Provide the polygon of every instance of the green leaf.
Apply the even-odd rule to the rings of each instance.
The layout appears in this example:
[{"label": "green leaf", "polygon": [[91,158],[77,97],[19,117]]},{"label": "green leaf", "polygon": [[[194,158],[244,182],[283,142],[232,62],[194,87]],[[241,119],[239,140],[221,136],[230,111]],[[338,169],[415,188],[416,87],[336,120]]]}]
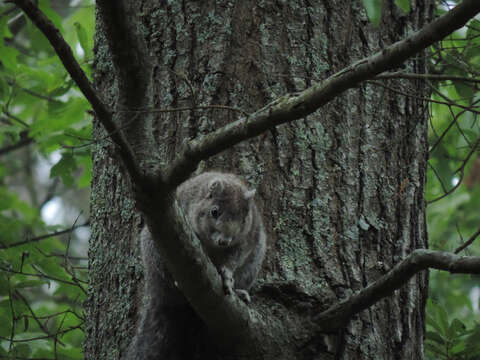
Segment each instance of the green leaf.
[{"label": "green leaf", "polygon": [[466,328],[465,324],[458,319],[454,319],[451,323],[449,328],[448,333],[450,337],[458,336],[464,334],[466,330]]},{"label": "green leaf", "polygon": [[444,335],[448,334],[449,324],[448,317],[447,313],[443,307],[437,304],[435,308],[436,312],[436,317],[442,329],[442,333],[440,334]]},{"label": "green leaf", "polygon": [[88,155],[79,157],[78,159],[78,163],[82,166],[83,170],[82,175],[78,178],[78,182],[77,185],[79,189],[81,188],[88,187],[90,186],[92,177],[92,165],[93,167],[91,155],[89,153]]},{"label": "green leaf", "polygon": [[66,79],[57,87],[50,91],[49,95],[52,97],[58,97],[62,96],[68,92],[72,87],[74,84],[73,79],[72,81],[69,77],[68,79]]},{"label": "green leaf", "polygon": [[362,0],[364,7],[366,10],[369,19],[374,25],[379,26],[381,18],[383,1],[381,0]]},{"label": "green leaf", "polygon": [[441,345],[443,345],[445,344],[445,340],[439,333],[430,331],[427,331],[426,333],[426,337],[427,339],[435,342]]},{"label": "green leaf", "polygon": [[0,274],[0,296],[4,296],[9,294],[9,284],[7,276],[2,272]]},{"label": "green leaf", "polygon": [[14,288],[27,288],[36,287],[44,285],[49,285],[50,283],[49,281],[45,280],[24,280],[26,281],[21,281],[13,285]]},{"label": "green leaf", "polygon": [[447,353],[443,347],[440,347],[436,344],[428,341],[426,342],[425,343],[425,348],[426,350],[431,352],[431,353],[435,354],[435,359],[438,359],[438,355],[442,354],[443,355]]},{"label": "green leaf", "polygon": [[0,103],[4,101],[4,99],[6,99],[9,93],[9,88],[10,88],[3,75],[0,72]]},{"label": "green leaf", "polygon": [[39,7],[48,18],[61,32],[62,30],[62,19],[59,14],[51,9],[50,0],[39,0],[39,4],[38,5]]},{"label": "green leaf", "polygon": [[0,61],[3,66],[8,70],[12,72],[16,70],[17,68],[17,57],[19,53],[18,52],[15,48],[4,46],[2,42],[0,42],[0,50],[1,56]]},{"label": "green leaf", "polygon": [[61,177],[63,183],[68,187],[73,186],[74,182],[73,173],[77,168],[76,161],[72,153],[68,152],[63,154],[61,159],[52,167],[50,173],[50,177],[53,178],[58,176]]},{"label": "green leaf", "polygon": [[2,324],[2,326],[0,326],[0,336],[5,337],[7,337],[11,335],[11,319],[4,315],[0,315],[0,324]]},{"label": "green leaf", "polygon": [[15,345],[13,348],[11,352],[16,358],[23,358],[28,359],[28,358],[31,353],[31,349],[28,343],[21,343],[23,344]]},{"label": "green leaf", "polygon": [[408,14],[410,11],[410,0],[395,0],[395,4],[406,14]]},{"label": "green leaf", "polygon": [[457,343],[457,344],[450,348],[450,354],[459,354],[463,353],[466,349],[466,343],[463,341],[461,341]]},{"label": "green leaf", "polygon": [[8,28],[7,23],[7,18],[3,16],[0,19],[0,55],[1,53],[0,63],[8,69],[13,71],[17,65],[17,59],[18,51],[14,48],[10,46],[5,46],[3,39],[7,37],[11,37],[11,34]]},{"label": "green leaf", "polygon": [[466,340],[467,345],[467,349],[470,351],[474,351],[475,350],[480,352],[480,326],[477,324],[472,333]]},{"label": "green leaf", "polygon": [[84,355],[82,353],[81,349],[77,348],[70,347],[68,348],[60,348],[57,350],[60,355],[64,356],[69,359],[76,360],[80,360],[84,359]]},{"label": "green leaf", "polygon": [[86,29],[78,22],[75,22],[74,25],[79,42],[81,47],[84,52],[86,60],[92,58],[92,51],[89,45]]},{"label": "green leaf", "polygon": [[82,126],[86,121],[86,112],[90,107],[84,98],[72,98],[65,102],[59,101],[49,102],[48,107],[48,112],[44,112],[40,115],[37,118],[30,128],[30,135],[41,141],[46,137],[53,136],[57,132],[63,131],[77,124]]}]

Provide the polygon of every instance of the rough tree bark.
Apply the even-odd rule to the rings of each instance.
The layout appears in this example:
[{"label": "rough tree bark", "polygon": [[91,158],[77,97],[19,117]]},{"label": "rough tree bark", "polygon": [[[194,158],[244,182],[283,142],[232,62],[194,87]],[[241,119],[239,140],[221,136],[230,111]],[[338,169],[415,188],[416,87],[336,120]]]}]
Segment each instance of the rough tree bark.
[{"label": "rough tree bark", "polygon": [[[427,247],[423,198],[426,154],[426,113],[421,101],[368,84],[362,84],[306,118],[274,129],[201,163],[199,171],[212,168],[239,173],[258,190],[258,202],[264,213],[269,242],[267,259],[253,293],[252,307],[260,313],[277,313],[275,326],[283,327],[288,341],[280,340],[281,348],[272,348],[269,357],[298,358],[376,359],[423,358],[424,309],[427,287],[426,273],[420,274],[393,295],[354,317],[342,331],[321,337],[308,318],[356,292],[378,278],[414,249]],[[131,86],[128,99],[119,99],[118,84],[104,31],[115,25],[99,12],[97,26],[95,76],[96,87],[113,108],[128,105],[130,109],[193,107],[214,104],[227,105],[250,113],[283,94],[299,91],[390,44],[424,25],[431,13],[431,1],[413,1],[410,15],[404,15],[392,2],[386,2],[381,26],[377,30],[369,23],[359,1],[337,0],[317,3],[281,1],[193,2],[136,1],[122,2],[117,10],[136,15],[122,19],[133,35],[131,39],[114,39],[120,47],[135,46],[140,58],[119,59],[130,64],[135,86]],[[86,357],[93,359],[118,359],[135,333],[142,294],[142,267],[138,257],[137,237],[142,225],[124,171],[111,156],[115,149],[108,141],[95,145],[92,196],[93,229],[90,250],[90,295],[88,303],[89,323],[87,330]],[[193,109],[188,111],[163,113],[125,113],[115,120],[127,128],[132,148],[140,154],[141,167],[156,168],[173,161],[184,140],[208,133],[236,119],[238,112],[222,109]],[[200,358],[215,351],[204,336],[198,335],[206,330],[180,296],[166,270],[164,278],[158,280],[162,307],[157,315],[164,320],[159,330],[158,358],[173,359]],[[388,84],[412,95],[421,97],[426,94],[422,82],[392,80]],[[424,59],[420,56],[404,65],[409,72],[425,72]],[[104,130],[97,125],[94,137],[106,136]]]}]

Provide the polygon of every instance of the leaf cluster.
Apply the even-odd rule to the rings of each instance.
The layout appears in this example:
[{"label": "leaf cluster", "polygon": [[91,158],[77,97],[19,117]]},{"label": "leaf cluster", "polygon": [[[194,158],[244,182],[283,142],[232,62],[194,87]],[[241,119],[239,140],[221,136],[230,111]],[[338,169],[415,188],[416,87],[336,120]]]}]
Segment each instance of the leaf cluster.
[{"label": "leaf cluster", "polygon": [[427,359],[472,360],[480,358],[480,325],[470,329],[460,320],[456,318],[450,321],[446,311],[444,307],[438,305],[433,302],[429,302],[428,306],[427,321],[427,329],[425,346],[427,353]]}]

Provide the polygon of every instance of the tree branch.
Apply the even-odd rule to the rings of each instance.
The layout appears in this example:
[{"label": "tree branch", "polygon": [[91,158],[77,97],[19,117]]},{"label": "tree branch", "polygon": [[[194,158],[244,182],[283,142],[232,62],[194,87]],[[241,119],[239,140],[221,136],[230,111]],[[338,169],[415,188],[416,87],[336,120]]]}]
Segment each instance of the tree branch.
[{"label": "tree branch", "polygon": [[421,271],[429,268],[447,271],[451,273],[480,274],[480,257],[474,257],[460,256],[445,252],[422,249],[417,249],[399,263],[391,270],[381,278],[348,299],[343,301],[314,317],[314,320],[317,324],[322,332],[331,332],[344,327],[351,317],[373,305],[380,300],[388,296],[405,284],[416,274]]},{"label": "tree branch", "polygon": [[480,11],[480,0],[464,0],[463,2],[419,31],[371,56],[363,59],[324,80],[299,93],[285,95],[277,99],[248,117],[240,119],[219,129],[212,133],[185,143],[184,148],[174,162],[168,168],[161,172],[163,181],[173,184],[178,184],[185,180],[201,161],[221,152],[240,142],[258,135],[273,127],[305,117],[332,100],[345,91],[356,86],[362,81],[370,79],[383,72],[398,67],[410,57],[463,26]]},{"label": "tree branch", "polygon": [[454,251],[454,254],[458,254],[459,253],[466,248],[472,244],[480,234],[480,227],[471,237],[460,246]]},{"label": "tree branch", "polygon": [[89,221],[88,221],[83,224],[77,225],[74,224],[71,228],[70,226],[70,228],[54,232],[31,238],[29,238],[25,240],[5,245],[0,244],[0,249],[7,249],[19,246],[25,245],[31,243],[36,242],[53,237],[59,236],[65,234],[70,233],[76,229],[81,227],[90,226]]},{"label": "tree branch", "polygon": [[405,79],[422,80],[445,81],[456,81],[467,82],[480,83],[480,79],[476,78],[457,76],[447,75],[425,74],[406,73],[401,71],[395,72],[382,74],[375,77],[375,79]]},{"label": "tree branch", "polygon": [[67,71],[91,105],[99,121],[110,135],[113,141],[118,147],[119,154],[132,179],[140,180],[141,176],[134,157],[133,152],[114,122],[113,122],[111,110],[106,106],[95,90],[87,77],[76,60],[70,47],[63,38],[59,31],[40,9],[29,0],[10,0],[23,10],[30,19],[42,32],[49,41]]},{"label": "tree branch", "polygon": [[13,144],[0,148],[0,156],[6,155],[7,154],[13,151],[28,145],[34,142],[34,139],[30,137],[27,136],[22,138],[14,144]]}]

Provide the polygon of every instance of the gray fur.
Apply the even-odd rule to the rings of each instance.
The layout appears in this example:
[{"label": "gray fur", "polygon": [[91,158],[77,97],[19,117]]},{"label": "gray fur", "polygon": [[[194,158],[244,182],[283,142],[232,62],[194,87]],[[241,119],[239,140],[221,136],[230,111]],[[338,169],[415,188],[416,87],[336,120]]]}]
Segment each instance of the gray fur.
[{"label": "gray fur", "polygon": [[176,194],[180,205],[185,212],[193,229],[201,242],[207,254],[220,273],[226,293],[231,294],[234,290],[246,301],[250,300],[247,290],[251,287],[261,267],[266,249],[266,238],[262,220],[254,201],[255,190],[249,190],[242,180],[234,174],[215,172],[206,172],[190,179],[179,186]]}]

